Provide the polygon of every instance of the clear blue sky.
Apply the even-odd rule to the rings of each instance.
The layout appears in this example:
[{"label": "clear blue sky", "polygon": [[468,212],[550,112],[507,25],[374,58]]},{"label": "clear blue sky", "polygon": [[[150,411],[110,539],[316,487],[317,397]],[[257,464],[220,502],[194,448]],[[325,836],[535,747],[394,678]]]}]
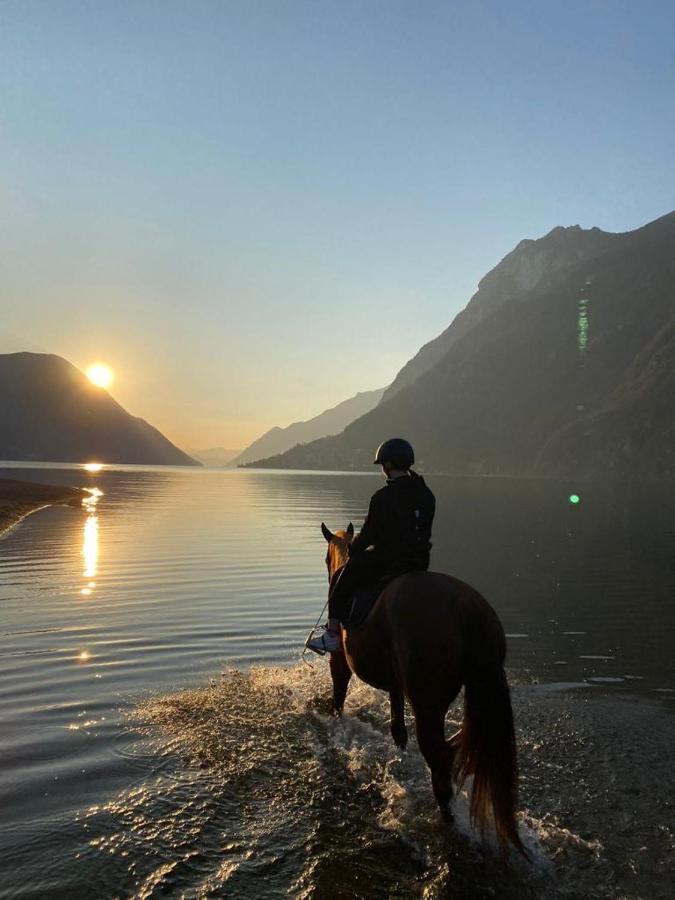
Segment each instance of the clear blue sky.
[{"label": "clear blue sky", "polygon": [[149,419],[184,446],[242,446],[267,427],[312,415],[359,390],[383,386],[422,344],[444,329],[473,292],[480,277],[523,237],[537,237],[559,223],[628,230],[675,208],[675,4],[671,2],[362,2],[110,0],[0,0],[0,135],[2,252],[0,350],[37,349],[60,353],[82,367],[98,357],[110,363],[119,375],[113,394],[133,412]]}]

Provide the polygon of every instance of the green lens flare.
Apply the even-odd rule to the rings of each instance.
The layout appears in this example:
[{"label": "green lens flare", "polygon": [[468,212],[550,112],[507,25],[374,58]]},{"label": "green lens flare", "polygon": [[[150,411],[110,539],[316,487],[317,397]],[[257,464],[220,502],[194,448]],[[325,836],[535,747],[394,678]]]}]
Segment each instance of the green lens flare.
[{"label": "green lens flare", "polygon": [[569,502],[574,505],[578,504],[580,501],[580,496],[574,493],[569,495]]},{"label": "green lens flare", "polygon": [[584,298],[578,302],[577,339],[577,344],[579,352],[585,352],[588,342],[589,320],[588,308],[589,298]]}]

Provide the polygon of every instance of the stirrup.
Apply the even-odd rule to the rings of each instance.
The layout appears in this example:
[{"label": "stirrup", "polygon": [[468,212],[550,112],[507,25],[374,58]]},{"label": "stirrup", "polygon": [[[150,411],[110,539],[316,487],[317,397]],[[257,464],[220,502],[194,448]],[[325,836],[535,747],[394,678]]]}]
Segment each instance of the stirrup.
[{"label": "stirrup", "polygon": [[340,636],[325,629],[320,636],[310,636],[305,644],[306,649],[311,650],[321,656],[323,656],[327,653],[338,652],[341,646]]}]

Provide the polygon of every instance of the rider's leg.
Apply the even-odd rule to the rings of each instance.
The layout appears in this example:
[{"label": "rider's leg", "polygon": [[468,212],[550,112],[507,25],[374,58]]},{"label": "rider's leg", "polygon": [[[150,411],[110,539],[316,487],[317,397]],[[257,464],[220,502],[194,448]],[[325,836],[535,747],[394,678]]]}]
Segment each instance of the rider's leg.
[{"label": "rider's leg", "polygon": [[353,588],[353,573],[349,570],[353,567],[350,560],[330,588],[328,603],[328,620],[325,631],[310,638],[306,644],[307,648],[321,654],[339,652],[341,648],[340,623],[347,618],[349,601]]},{"label": "rider's leg", "polygon": [[381,574],[378,560],[372,552],[366,552],[350,559],[330,589],[328,607],[328,622],[324,632],[310,639],[306,644],[307,648],[322,654],[327,652],[332,653],[338,652],[341,648],[340,631],[340,624],[349,618],[349,609],[353,594],[358,586],[367,584],[374,583]]},{"label": "rider's leg", "polygon": [[354,559],[350,559],[330,589],[328,601],[328,617],[327,630],[333,632],[338,632],[342,621],[347,620],[349,601],[358,582],[357,572],[358,566]]},{"label": "rider's leg", "polygon": [[327,627],[329,631],[339,631],[340,623],[347,620],[349,613],[349,607],[354,593],[357,588],[374,582],[379,577],[380,571],[379,559],[371,552],[367,552],[351,557],[330,590],[328,606],[328,622]]}]

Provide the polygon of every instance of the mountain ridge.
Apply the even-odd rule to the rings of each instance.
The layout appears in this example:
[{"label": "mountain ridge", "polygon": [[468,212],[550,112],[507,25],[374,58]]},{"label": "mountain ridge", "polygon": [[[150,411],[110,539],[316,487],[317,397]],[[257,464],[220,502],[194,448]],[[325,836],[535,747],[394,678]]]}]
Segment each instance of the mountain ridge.
[{"label": "mountain ridge", "polygon": [[390,399],[402,388],[412,383],[440,360],[455,342],[504,303],[520,295],[527,294],[544,284],[551,284],[595,249],[610,246],[616,234],[602,231],[598,228],[582,229],[579,225],[555,227],[539,239],[525,238],[480,279],[477,290],[444,331],[426,344],[403,366],[383,396],[383,401]]}]

